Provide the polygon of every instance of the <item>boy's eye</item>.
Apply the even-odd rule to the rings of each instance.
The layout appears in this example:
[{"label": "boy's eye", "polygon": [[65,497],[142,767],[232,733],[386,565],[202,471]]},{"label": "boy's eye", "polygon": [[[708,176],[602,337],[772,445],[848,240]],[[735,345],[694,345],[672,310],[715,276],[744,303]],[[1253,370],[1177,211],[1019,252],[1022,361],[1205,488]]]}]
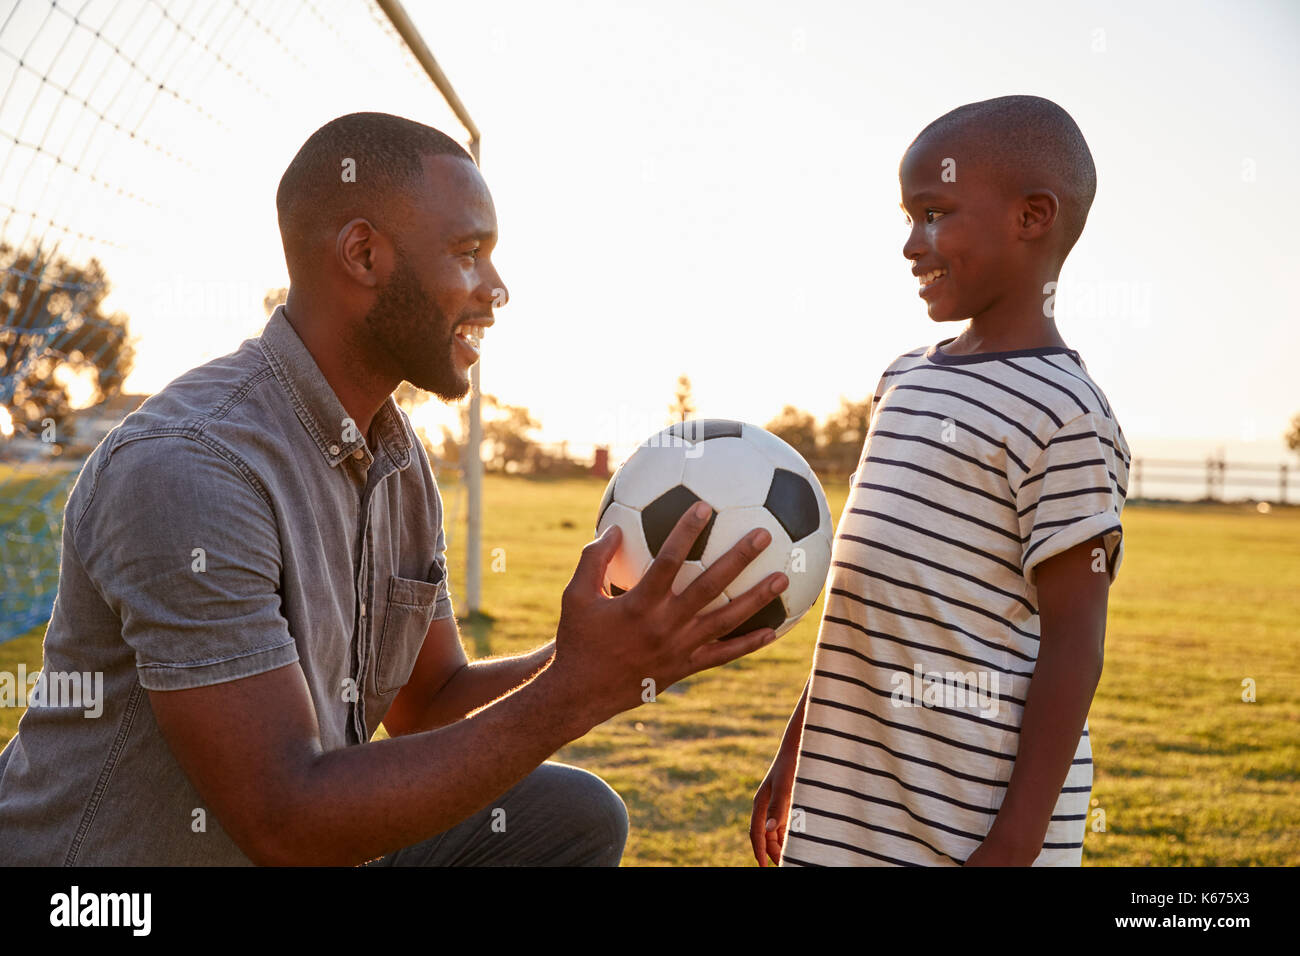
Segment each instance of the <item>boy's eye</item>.
[{"label": "boy's eye", "polygon": [[477,255],[479,250],[477,246],[473,248],[468,250],[461,254],[473,259],[477,260]]},{"label": "boy's eye", "polygon": [[929,208],[925,211],[926,221],[928,223],[932,223],[935,221],[935,217],[944,215],[944,213],[936,209]]}]

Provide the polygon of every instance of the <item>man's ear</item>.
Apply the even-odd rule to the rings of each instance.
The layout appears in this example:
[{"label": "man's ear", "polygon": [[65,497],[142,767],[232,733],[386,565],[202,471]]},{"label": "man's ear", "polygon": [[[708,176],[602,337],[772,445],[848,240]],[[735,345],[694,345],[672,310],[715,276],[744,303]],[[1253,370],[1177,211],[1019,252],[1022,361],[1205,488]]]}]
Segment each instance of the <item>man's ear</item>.
[{"label": "man's ear", "polygon": [[1052,190],[1040,189],[1023,195],[1017,223],[1023,239],[1038,239],[1046,235],[1054,225],[1059,211],[1059,199]]},{"label": "man's ear", "polygon": [[358,217],[351,220],[338,231],[335,243],[335,255],[344,273],[361,285],[372,288],[379,284],[376,259],[380,252],[380,237],[378,232],[367,219]]}]

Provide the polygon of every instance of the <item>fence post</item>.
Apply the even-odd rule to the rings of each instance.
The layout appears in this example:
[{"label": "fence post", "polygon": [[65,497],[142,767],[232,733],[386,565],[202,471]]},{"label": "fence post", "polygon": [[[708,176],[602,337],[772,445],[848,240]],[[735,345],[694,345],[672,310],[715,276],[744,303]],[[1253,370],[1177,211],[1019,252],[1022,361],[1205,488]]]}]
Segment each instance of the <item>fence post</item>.
[{"label": "fence post", "polygon": [[1134,470],[1133,474],[1135,487],[1134,489],[1136,493],[1135,498],[1142,499],[1142,458],[1134,458]]},{"label": "fence post", "polygon": [[1280,464],[1279,491],[1279,504],[1287,504],[1287,499],[1288,467],[1286,463]]}]

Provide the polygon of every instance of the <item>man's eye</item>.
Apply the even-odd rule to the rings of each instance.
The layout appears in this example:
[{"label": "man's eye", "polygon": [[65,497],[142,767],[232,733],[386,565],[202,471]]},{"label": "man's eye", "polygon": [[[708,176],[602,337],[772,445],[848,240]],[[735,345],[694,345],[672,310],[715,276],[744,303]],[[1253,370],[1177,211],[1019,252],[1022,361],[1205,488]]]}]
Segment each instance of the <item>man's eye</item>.
[{"label": "man's eye", "polygon": [[476,260],[479,251],[478,246],[474,248],[470,249],[463,253],[462,254]]},{"label": "man's eye", "polygon": [[941,216],[945,214],[937,209],[927,209],[925,213],[927,223],[933,223],[935,220],[934,216]]}]

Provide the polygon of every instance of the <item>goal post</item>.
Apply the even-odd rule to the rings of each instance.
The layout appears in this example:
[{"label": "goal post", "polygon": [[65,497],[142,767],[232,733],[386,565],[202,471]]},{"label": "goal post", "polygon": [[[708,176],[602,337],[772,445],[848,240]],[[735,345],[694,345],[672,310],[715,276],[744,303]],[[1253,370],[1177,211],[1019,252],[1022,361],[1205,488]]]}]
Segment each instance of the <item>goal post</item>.
[{"label": "goal post", "polygon": [[[481,456],[482,434],[480,373],[481,358],[472,366],[468,433],[465,437],[466,444],[461,456],[461,469],[467,492],[467,527],[465,556],[466,612],[474,615],[481,609],[482,495],[483,466]],[[376,0],[422,68],[429,76],[470,136],[469,149],[475,163],[481,166],[480,132],[462,102],[398,0]]]}]

